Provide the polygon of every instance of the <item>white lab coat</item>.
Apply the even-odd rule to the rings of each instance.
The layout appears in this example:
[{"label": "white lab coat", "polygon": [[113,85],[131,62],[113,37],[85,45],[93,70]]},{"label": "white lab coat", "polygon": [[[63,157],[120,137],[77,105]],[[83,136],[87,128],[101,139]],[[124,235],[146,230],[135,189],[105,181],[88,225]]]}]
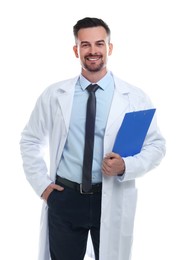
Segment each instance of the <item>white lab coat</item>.
[{"label": "white lab coat", "polygon": [[[165,141],[160,132],[157,126],[155,115],[151,124],[141,152],[133,157],[124,158],[126,167],[126,172],[123,177],[109,177],[103,176],[102,204],[101,223],[100,250],[100,260],[130,260],[133,237],[133,231],[137,197],[137,190],[135,186],[135,179],[143,175],[158,165],[161,161],[165,153]],[[60,160],[67,136],[69,125],[75,85],[78,77],[56,83],[45,90],[38,100],[28,123],[23,131],[20,143],[24,169],[26,176],[36,193],[40,196],[44,190],[51,182],[55,180],[56,172]],[[134,87],[114,76],[115,88],[114,95],[104,137],[104,154],[111,152],[118,129],[126,112],[147,109],[153,107],[148,97],[139,89]],[[48,207],[44,202],[41,217],[41,232],[39,252],[39,260],[50,260],[48,237],[47,212]],[[49,175],[43,155],[43,148],[49,143],[50,147],[50,166]]]}]

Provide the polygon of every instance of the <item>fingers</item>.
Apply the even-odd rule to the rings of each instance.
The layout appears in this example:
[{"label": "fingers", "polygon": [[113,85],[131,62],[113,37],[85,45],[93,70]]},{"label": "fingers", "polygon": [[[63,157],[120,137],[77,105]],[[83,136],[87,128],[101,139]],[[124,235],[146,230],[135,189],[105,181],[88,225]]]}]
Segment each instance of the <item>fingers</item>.
[{"label": "fingers", "polygon": [[45,201],[47,201],[49,196],[53,190],[63,191],[65,189],[59,185],[52,183],[45,189],[45,190],[41,196]]},{"label": "fingers", "polygon": [[112,152],[108,153],[107,153],[104,158],[105,159],[110,159],[117,158],[115,159],[121,158],[119,154]]},{"label": "fingers", "polygon": [[120,173],[124,172],[125,168],[125,165],[123,160],[121,156],[118,154],[112,152],[107,154],[106,154],[103,160],[102,165],[102,173],[108,176],[115,176],[119,174]]},{"label": "fingers", "polygon": [[50,187],[54,190],[54,189],[59,191],[63,191],[65,189],[61,186],[53,183],[49,185],[51,186]]},{"label": "fingers", "polygon": [[113,153],[109,153],[108,155],[107,153],[103,160],[102,166],[102,170],[103,174],[107,175],[111,174],[112,169],[113,165],[113,160],[114,156],[113,158],[114,154]]},{"label": "fingers", "polygon": [[109,166],[108,163],[104,160],[103,159],[102,169],[102,173],[106,175],[109,175],[111,170],[110,164]]}]

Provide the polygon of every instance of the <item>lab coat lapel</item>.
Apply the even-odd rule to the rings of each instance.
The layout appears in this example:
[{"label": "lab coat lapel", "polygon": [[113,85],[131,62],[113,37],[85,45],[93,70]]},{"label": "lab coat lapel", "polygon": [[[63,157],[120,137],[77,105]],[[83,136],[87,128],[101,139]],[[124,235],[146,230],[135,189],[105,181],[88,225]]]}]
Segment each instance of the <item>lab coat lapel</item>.
[{"label": "lab coat lapel", "polygon": [[75,78],[70,81],[70,80],[63,83],[60,87],[58,91],[58,100],[61,111],[62,117],[63,117],[63,121],[66,127],[66,130],[68,130],[70,121],[73,99],[74,95],[75,87],[78,77],[75,77]]},{"label": "lab coat lapel", "polygon": [[126,85],[122,86],[121,81],[120,84],[116,78],[115,80],[115,86],[114,95],[108,119],[106,129],[106,135],[108,135],[112,132],[116,132],[119,128],[125,114],[130,108],[130,104],[128,96],[129,91],[128,90],[126,87]]}]

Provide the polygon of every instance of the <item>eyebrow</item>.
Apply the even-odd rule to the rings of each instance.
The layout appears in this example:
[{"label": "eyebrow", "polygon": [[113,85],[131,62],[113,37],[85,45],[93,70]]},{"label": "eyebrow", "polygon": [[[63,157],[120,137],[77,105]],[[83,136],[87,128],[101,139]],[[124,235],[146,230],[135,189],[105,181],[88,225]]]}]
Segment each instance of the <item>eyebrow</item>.
[{"label": "eyebrow", "polygon": [[[98,40],[94,43],[100,43],[101,42],[105,43],[105,41],[103,40]],[[81,44],[87,43],[91,43],[88,41],[81,41]]]}]

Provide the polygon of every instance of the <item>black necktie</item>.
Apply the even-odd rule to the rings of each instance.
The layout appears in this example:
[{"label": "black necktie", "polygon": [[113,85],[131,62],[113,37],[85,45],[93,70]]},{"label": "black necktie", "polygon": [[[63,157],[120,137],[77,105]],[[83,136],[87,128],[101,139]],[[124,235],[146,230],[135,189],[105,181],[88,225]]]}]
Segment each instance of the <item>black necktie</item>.
[{"label": "black necktie", "polygon": [[85,134],[85,144],[84,151],[83,168],[82,185],[82,189],[84,192],[88,192],[91,190],[92,184],[92,167],[93,157],[94,137],[95,127],[96,107],[96,102],[95,91],[100,87],[96,84],[92,84],[87,87],[87,89],[89,93],[89,97],[87,103],[86,121]]}]

